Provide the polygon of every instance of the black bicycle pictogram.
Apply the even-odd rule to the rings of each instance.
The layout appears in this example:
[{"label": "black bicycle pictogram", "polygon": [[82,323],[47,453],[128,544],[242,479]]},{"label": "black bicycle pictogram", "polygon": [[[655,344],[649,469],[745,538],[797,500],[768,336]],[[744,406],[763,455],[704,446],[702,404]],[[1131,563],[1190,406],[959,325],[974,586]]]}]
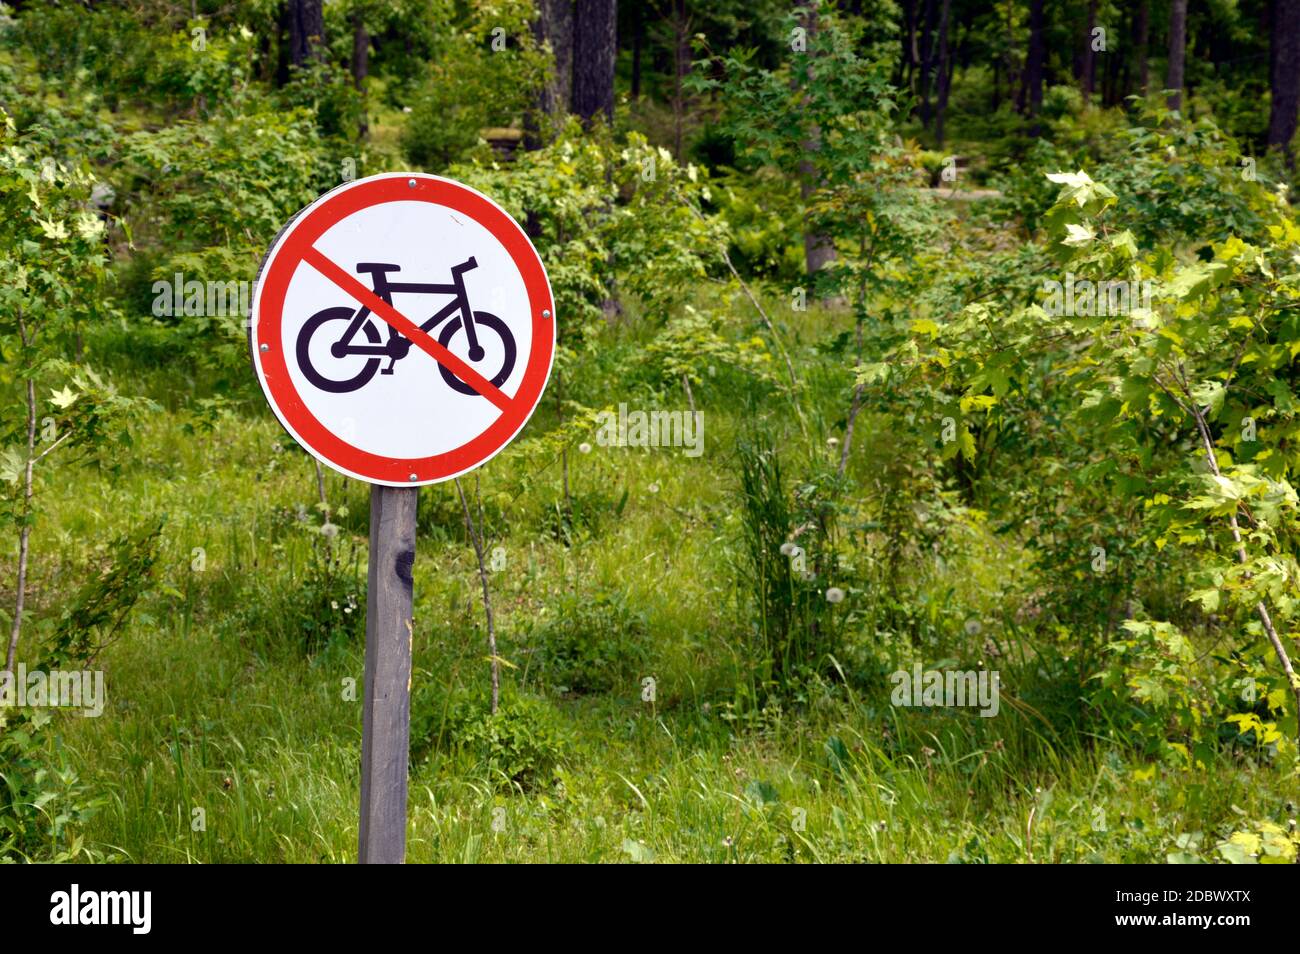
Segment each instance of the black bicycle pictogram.
[{"label": "black bicycle pictogram", "polygon": [[[380,329],[369,308],[363,305],[357,308],[342,306],[326,308],[311,316],[299,332],[296,345],[298,363],[307,379],[322,391],[345,393],[363,388],[373,377],[385,357],[390,361],[381,373],[392,374],[396,363],[409,353],[412,342],[390,325],[387,340],[383,342]],[[509,377],[516,361],[516,342],[507,325],[498,317],[486,312],[472,310],[463,278],[465,272],[478,267],[474,256],[451,268],[452,284],[389,282],[388,273],[400,271],[400,265],[380,263],[357,263],[356,272],[371,275],[374,293],[391,306],[393,293],[446,294],[454,296],[451,302],[418,327],[430,335],[435,327],[455,314],[438,335],[437,342],[448,348],[455,335],[463,329],[468,343],[467,358],[472,365],[484,360],[489,352],[480,343],[480,332],[485,328],[501,339],[502,365],[495,375],[482,374],[498,389]],[[359,372],[341,380],[325,376],[311,361],[310,343],[315,333],[329,322],[347,322],[339,337],[330,344],[329,355],[340,360],[353,355],[371,355]],[[439,370],[447,385],[462,394],[473,395],[480,393],[461,380],[440,363]],[[363,334],[368,343],[353,343],[358,333]]]}]

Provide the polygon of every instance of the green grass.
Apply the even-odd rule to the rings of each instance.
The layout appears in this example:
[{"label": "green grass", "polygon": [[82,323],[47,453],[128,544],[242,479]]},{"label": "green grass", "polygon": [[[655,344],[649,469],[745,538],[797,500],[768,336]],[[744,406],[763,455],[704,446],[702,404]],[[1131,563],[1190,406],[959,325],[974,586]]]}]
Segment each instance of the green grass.
[{"label": "green grass", "polygon": [[[598,447],[568,456],[574,509],[593,518],[565,536],[548,531],[563,500],[559,462],[510,449],[480,474],[489,547],[505,547],[508,571],[492,575],[492,592],[508,690],[537,700],[566,744],[554,781],[521,792],[450,742],[452,700],[482,696],[489,677],[476,568],[451,487],[424,490],[415,579],[415,695],[430,702],[434,737],[410,778],[408,857],[410,861],[1161,861],[1183,834],[1201,832],[1206,855],[1245,818],[1285,818],[1296,787],[1277,771],[1226,757],[1201,772],[1179,771],[1059,727],[1004,701],[1001,717],[892,708],[887,685],[809,679],[798,697],[756,708],[745,694],[749,596],[738,571],[741,555],[734,439],[748,421],[707,386],[695,393],[706,414],[705,454]],[[155,513],[168,514],[159,584],[99,662],[107,672],[108,708],[101,719],[58,716],[64,756],[102,806],[84,833],[91,847],[109,856],[140,862],[352,861],[356,852],[361,706],[345,697],[346,680],[362,681],[362,643],[341,638],[309,658],[281,614],[312,586],[316,484],[312,461],[288,443],[255,393],[218,414],[210,431],[193,414],[193,396],[207,393],[183,366],[141,368],[111,332],[91,346],[117,376],[160,401],[116,475],[73,466],[53,471],[34,539],[38,609],[54,609],[91,541],[104,539]],[[644,618],[650,648],[645,670],[603,694],[557,695],[543,680],[528,625],[553,613],[563,594],[615,593]],[[957,533],[957,556],[919,576],[920,597],[936,630],[971,615],[993,617],[1000,588],[1027,568],[1018,549],[974,520]],[[357,546],[363,580],[367,489],[329,473],[326,484],[345,556]],[[787,331],[802,372],[828,390],[843,385],[818,367],[809,345],[851,319],[815,308]],[[638,345],[637,331],[608,330],[591,390],[597,393]],[[864,414],[853,472],[865,478],[888,447],[888,422]],[[772,411],[791,469],[806,455],[834,454],[818,424],[802,452],[793,422]],[[847,651],[878,650],[855,623]],[[645,676],[656,679],[655,701],[641,701]],[[553,422],[546,407],[530,430]],[[671,393],[658,406],[685,405]]]}]

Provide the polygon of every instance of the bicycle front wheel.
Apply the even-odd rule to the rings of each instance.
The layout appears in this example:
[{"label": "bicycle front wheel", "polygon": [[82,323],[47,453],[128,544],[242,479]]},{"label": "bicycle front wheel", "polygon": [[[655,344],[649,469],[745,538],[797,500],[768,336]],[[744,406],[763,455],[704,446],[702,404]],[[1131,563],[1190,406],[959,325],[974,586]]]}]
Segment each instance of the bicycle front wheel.
[{"label": "bicycle front wheel", "polygon": [[[490,313],[474,311],[474,322],[480,344],[484,349],[483,361],[494,367],[500,362],[500,368],[493,374],[482,368],[475,368],[496,387],[501,387],[510,376],[514,368],[517,352],[515,339],[505,322]],[[447,385],[462,394],[477,395],[477,391],[440,364],[439,368],[442,376]],[[463,327],[462,317],[458,316],[444,327],[438,338],[440,344],[455,352],[451,345],[452,340]],[[479,363],[465,359],[472,366]],[[484,329],[492,333],[485,336]],[[493,337],[500,343],[493,343]]]}]

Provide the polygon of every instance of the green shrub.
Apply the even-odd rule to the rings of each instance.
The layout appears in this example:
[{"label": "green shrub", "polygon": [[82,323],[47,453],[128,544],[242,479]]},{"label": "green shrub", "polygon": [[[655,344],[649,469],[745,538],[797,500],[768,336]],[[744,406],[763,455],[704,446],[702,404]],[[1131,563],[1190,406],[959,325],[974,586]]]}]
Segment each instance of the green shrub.
[{"label": "green shrub", "polygon": [[46,710],[37,709],[30,713],[23,711],[15,715],[0,709],[0,862],[91,862],[103,860],[101,854],[86,847],[78,830],[97,810],[101,800],[91,799],[76,773],[63,762],[55,738],[45,738],[45,730],[52,718]]},{"label": "green shrub", "polygon": [[[45,709],[17,710],[0,709],[0,861],[101,861],[102,854],[85,846],[79,830],[99,808],[102,799],[91,798],[76,772],[66,764],[57,737],[48,730],[53,718]],[[151,585],[161,542],[163,518],[144,519],[139,527],[97,550],[82,574],[87,578],[60,617],[41,619],[39,630],[52,630],[32,668],[46,671],[87,668],[97,654],[117,637],[137,603]]]},{"label": "green shrub", "polygon": [[[486,127],[513,127],[520,121],[545,67],[534,48],[528,24],[533,15],[531,4],[518,0],[492,5],[490,15],[473,7],[467,15],[451,7],[442,16],[451,20],[451,30],[437,32],[423,82],[410,103],[411,113],[400,135],[401,148],[409,160],[428,171],[443,172],[453,163],[468,157]],[[502,37],[493,30],[505,30],[506,44],[501,50],[492,45]]]},{"label": "green shrub", "polygon": [[95,549],[89,563],[82,571],[85,580],[58,619],[44,619],[42,628],[52,628],[52,635],[42,649],[40,665],[47,670],[63,667],[83,667],[119,636],[129,616],[154,583],[156,565],[160,554],[165,515],[140,520],[136,528]]},{"label": "green shrub", "polygon": [[540,788],[550,782],[567,749],[567,739],[552,709],[544,701],[522,696],[503,701],[494,716],[483,706],[460,722],[455,737],[457,746],[475,756],[481,769],[495,781],[504,781],[528,791]]},{"label": "green shrub", "polygon": [[332,551],[326,552],[317,551],[309,565],[308,571],[290,591],[294,594],[286,606],[288,624],[297,629],[304,651],[311,655],[336,641],[359,642],[364,635],[366,610],[364,588],[354,559],[350,567],[342,555]]},{"label": "green shrub", "polygon": [[541,656],[544,679],[553,689],[578,693],[607,692],[633,685],[648,659],[647,628],[644,616],[632,610],[620,593],[603,593],[598,595],[568,594],[543,620],[533,632],[531,641]]},{"label": "green shrub", "polygon": [[315,117],[320,135],[328,140],[350,142],[357,134],[364,111],[364,99],[357,90],[347,69],[328,62],[311,61],[293,70],[290,81],[280,92],[280,99],[287,108],[305,110]]},{"label": "green shrub", "polygon": [[517,693],[505,686],[496,714],[492,714],[488,694],[453,690],[451,697],[442,685],[427,682],[412,698],[411,755],[413,764],[423,761],[436,749],[456,753],[472,762],[475,771],[488,776],[493,785],[530,792],[548,786],[570,750],[570,737],[554,709],[543,699]]}]

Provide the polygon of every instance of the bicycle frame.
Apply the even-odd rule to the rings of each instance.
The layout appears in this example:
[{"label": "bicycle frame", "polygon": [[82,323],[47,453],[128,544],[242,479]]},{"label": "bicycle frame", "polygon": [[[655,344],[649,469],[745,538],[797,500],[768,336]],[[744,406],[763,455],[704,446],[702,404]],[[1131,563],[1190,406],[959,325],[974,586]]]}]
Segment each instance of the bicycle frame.
[{"label": "bicycle frame", "polygon": [[[383,263],[357,263],[356,272],[371,275],[374,293],[391,306],[393,294],[445,294],[453,296],[453,300],[418,327],[427,333],[459,311],[468,341],[470,360],[481,360],[483,351],[478,342],[472,312],[462,274],[478,266],[473,255],[465,262],[451,267],[453,282],[449,284],[389,281],[388,272],[400,270],[400,266]],[[380,373],[391,374],[395,362],[407,354],[411,344],[395,327],[388,326],[389,336],[384,344],[352,344],[353,340],[372,313],[368,307],[361,305],[343,335],[330,349],[334,356],[357,355],[387,356],[391,358],[389,366]]]}]

